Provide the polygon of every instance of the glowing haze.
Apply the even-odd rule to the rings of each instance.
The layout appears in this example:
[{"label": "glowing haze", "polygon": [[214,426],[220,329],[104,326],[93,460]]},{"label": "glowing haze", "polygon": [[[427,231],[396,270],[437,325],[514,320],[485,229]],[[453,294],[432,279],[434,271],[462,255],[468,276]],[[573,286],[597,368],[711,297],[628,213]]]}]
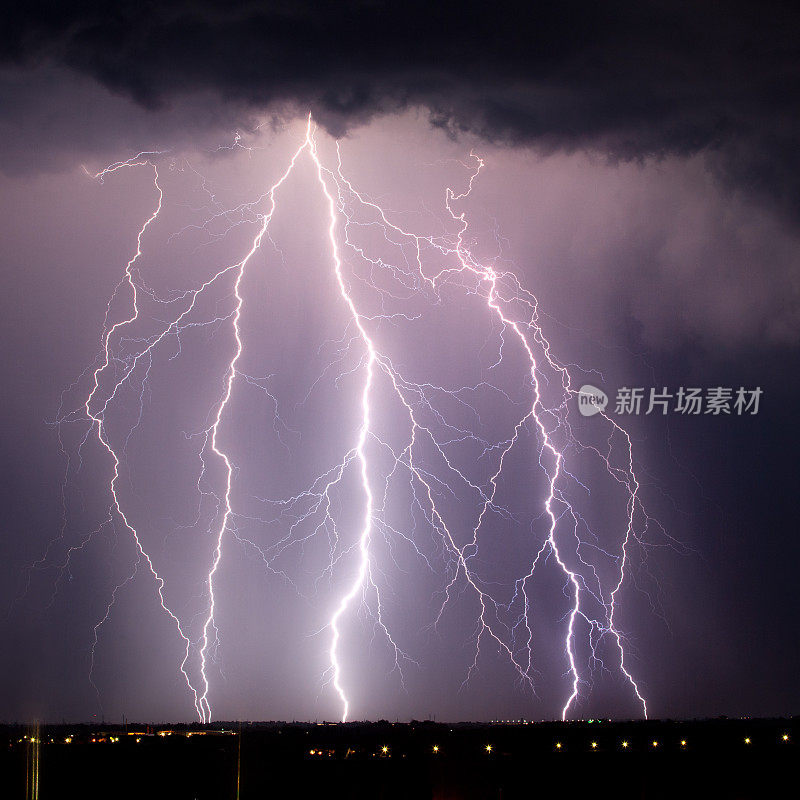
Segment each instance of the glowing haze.
[{"label": "glowing haze", "polygon": [[[327,641],[328,664],[311,691],[334,693],[345,721],[367,703],[347,667],[380,646],[391,656],[385,679],[419,668],[418,656],[395,630],[394,616],[402,613],[408,588],[397,577],[418,570],[429,572],[436,582],[427,627],[433,636],[457,603],[473,609],[462,635],[471,660],[458,679],[465,693],[484,660],[505,660],[523,694],[535,695],[542,668],[537,646],[542,582],[561,596],[561,616],[549,622],[561,653],[561,718],[573,716],[592,694],[596,672],[619,673],[621,686],[647,715],[646,699],[635,677],[619,616],[633,543],[641,554],[657,525],[642,508],[631,437],[605,413],[584,436],[576,412],[577,387],[571,373],[592,374],[577,366],[569,367],[553,352],[534,297],[504,262],[503,244],[496,231],[487,249],[472,229],[464,205],[486,163],[474,152],[452,167],[459,185],[443,187],[440,208],[421,217],[428,228],[363,193],[350,181],[341,144],[328,141],[326,158],[312,117],[280,176],[250,202],[225,208],[204,178],[187,162],[178,163],[162,152],[144,152],[95,173],[95,181],[123,180],[131,169],[151,174],[153,208],[134,237],[136,247],[108,304],[98,362],[64,393],[57,423],[64,456],[64,528],[33,567],[57,566],[56,587],[91,540],[112,530],[134,542],[131,568],[111,589],[105,610],[93,628],[89,678],[118,594],[133,580],[150,582],[153,597],[173,626],[181,655],[177,666],[199,720],[209,722],[225,632],[217,610],[225,601],[224,562],[234,548],[257,556],[266,572],[286,582],[327,620],[316,638]],[[339,415],[328,423],[346,432],[339,455],[285,495],[245,498],[238,486],[245,468],[225,431],[239,420],[233,394],[254,392],[266,406],[272,432],[257,469],[271,475],[279,449],[291,460],[304,434],[287,422],[271,379],[244,371],[246,283],[258,252],[270,248],[259,267],[267,295],[284,255],[270,228],[284,188],[303,158],[313,167],[313,181],[301,175],[302,191],[322,195],[328,248],[314,269],[330,271],[345,317],[337,338],[325,340],[309,320],[303,327],[318,354],[327,353],[300,406],[317,393],[341,395]],[[201,358],[221,371],[205,400],[207,425],[182,432],[194,456],[183,465],[195,484],[196,519],[161,530],[161,543],[144,542],[137,519],[147,498],[131,496],[134,448],[149,415],[154,382],[171,380],[162,370],[199,344]],[[193,223],[168,232],[167,243],[200,236],[195,246],[228,242],[233,229],[246,227],[244,254],[165,292],[152,287],[140,264],[170,198],[163,187],[165,170],[189,173],[207,198]],[[70,514],[67,498],[94,443],[107,462],[109,507],[96,527],[69,547],[63,541]],[[179,602],[156,553],[180,529],[189,560],[207,566],[194,578],[194,610]],[[475,333],[449,341],[446,354],[472,379],[452,382],[433,357],[445,329],[464,325]],[[521,556],[501,581],[492,572],[493,551],[506,549],[513,538]],[[219,364],[202,350],[213,338],[227,338],[228,357]],[[366,653],[351,633],[355,622],[371,628],[374,643]],[[507,495],[507,483],[524,484],[530,497],[518,506]],[[609,511],[596,521],[592,493],[607,493]],[[88,382],[88,393],[78,409],[69,404]],[[272,342],[279,352],[292,344],[280,336]],[[238,136],[231,147],[249,152]],[[303,585],[311,571],[313,592]]]}]

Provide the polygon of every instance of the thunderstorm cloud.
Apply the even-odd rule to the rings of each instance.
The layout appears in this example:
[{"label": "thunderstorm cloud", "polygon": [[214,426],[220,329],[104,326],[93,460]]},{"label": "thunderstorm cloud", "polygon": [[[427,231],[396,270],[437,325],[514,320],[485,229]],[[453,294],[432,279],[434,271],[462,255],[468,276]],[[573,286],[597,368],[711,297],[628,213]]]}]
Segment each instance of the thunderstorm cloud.
[{"label": "thunderstorm cloud", "polygon": [[795,223],[800,215],[800,157],[798,151],[800,80],[798,49],[800,14],[790,3],[626,2],[500,3],[357,0],[331,3],[224,0],[129,2],[24,3],[8,8],[0,34],[2,168],[11,172],[65,165],[56,149],[92,153],[132,144],[143,131],[174,143],[178,132],[200,139],[234,123],[245,129],[266,112],[281,120],[311,110],[319,122],[338,136],[382,114],[417,107],[426,109],[432,123],[454,135],[468,131],[494,142],[533,146],[545,152],[592,149],[622,160],[702,153],[723,185],[739,188],[785,212]]}]

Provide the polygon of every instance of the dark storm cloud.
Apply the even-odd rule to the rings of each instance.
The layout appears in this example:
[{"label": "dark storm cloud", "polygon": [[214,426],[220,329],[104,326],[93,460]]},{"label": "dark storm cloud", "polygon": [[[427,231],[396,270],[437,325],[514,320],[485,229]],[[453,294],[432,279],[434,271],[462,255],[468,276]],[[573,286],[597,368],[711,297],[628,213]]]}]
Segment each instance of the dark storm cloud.
[{"label": "dark storm cloud", "polygon": [[[470,131],[494,141],[534,145],[546,150],[594,148],[623,159],[707,151],[718,174],[758,195],[770,198],[795,217],[800,213],[800,158],[797,154],[800,15],[786,3],[486,3],[355,0],[331,3],[289,2],[166,2],[18,3],[6,16],[0,37],[0,62],[9,67],[67,67],[132,100],[175,129],[189,119],[195,132],[210,128],[208,117],[179,110],[191,98],[214,96],[240,124],[246,113],[267,108],[286,115],[309,108],[330,131],[338,134],[379,114],[416,104],[428,108],[433,122],[451,132]],[[3,127],[13,129],[14,103],[6,98]],[[48,118],[40,123],[59,130],[60,119]]]}]

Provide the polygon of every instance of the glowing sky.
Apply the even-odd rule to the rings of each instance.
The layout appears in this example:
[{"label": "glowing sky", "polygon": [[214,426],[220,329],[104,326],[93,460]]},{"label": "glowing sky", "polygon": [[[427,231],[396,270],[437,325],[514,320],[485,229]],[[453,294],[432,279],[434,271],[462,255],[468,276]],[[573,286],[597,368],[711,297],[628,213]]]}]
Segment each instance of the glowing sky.
[{"label": "glowing sky", "polygon": [[[540,323],[560,362],[613,396],[620,386],[761,386],[765,394],[757,417],[628,418],[642,502],[664,530],[637,520],[648,548],[636,546],[616,621],[626,637],[626,660],[656,717],[788,713],[796,710],[793,567],[798,545],[793,535],[798,337],[798,239],[792,187],[770,179],[784,153],[777,146],[760,182],[749,179],[758,145],[785,111],[751,87],[730,101],[740,123],[761,109],[765,130],[725,142],[677,135],[711,125],[686,97],[714,92],[714,77],[681,86],[681,103],[647,115],[620,89],[616,114],[594,114],[579,84],[542,97],[553,128],[539,132],[523,121],[520,103],[534,103],[531,86],[491,90],[500,77],[536,73],[530,61],[504,60],[489,46],[484,81],[462,79],[446,105],[445,82],[398,100],[397,76],[374,56],[369,91],[357,109],[330,99],[320,78],[276,77],[266,114],[254,80],[232,92],[233,70],[210,79],[181,48],[186,92],[158,59],[135,78],[108,69],[108,49],[76,34],[61,54],[32,67],[8,50],[0,88],[7,102],[0,135],[4,371],[2,587],[4,609],[0,717],[192,719],[195,705],[179,670],[183,646],[144,569],[127,583],[137,552],[118,518],[107,524],[111,460],[93,438],[79,450],[87,426],[62,425],[62,454],[54,421],[62,410],[79,408],[96,367],[107,306],[159,197],[151,165],[119,170],[100,182],[90,177],[109,163],[152,148],[164,201],[136,260],[143,286],[168,299],[247,256],[269,203],[263,199],[304,140],[306,107],[319,116],[319,158],[334,168],[338,133],[344,174],[400,227],[453,240],[459,227],[444,207],[446,187],[464,191],[479,153],[486,165],[456,212],[469,216],[471,252],[482,262],[512,270],[541,303]],[[210,648],[208,675],[214,718],[336,719],[342,704],[329,680],[330,616],[352,580],[362,502],[356,469],[347,473],[333,503],[343,546],[330,570],[331,531],[284,549],[283,536],[300,539],[315,528],[290,528],[302,506],[277,506],[264,498],[292,497],[341,461],[357,439],[365,361],[337,281],[328,203],[314,161],[304,154],[282,185],[267,236],[242,276],[240,371],[219,427],[233,465],[231,495],[237,535],[227,541],[216,579],[218,645]],[[353,717],[479,719],[560,716],[571,682],[564,650],[565,577],[549,559],[534,589],[534,695],[494,641],[484,642],[474,671],[477,605],[463,579],[436,625],[449,577],[447,561],[423,511],[401,487],[392,493],[373,554],[382,607],[381,626],[356,604],[343,616],[340,655]],[[204,585],[213,551],[224,465],[210,457],[201,482],[200,440],[214,418],[235,344],[233,284],[222,281],[199,298],[198,319],[219,321],[170,336],[109,417],[109,434],[125,451],[119,498],[164,580],[168,603],[195,642],[208,612]],[[503,335],[467,282],[421,300],[398,276],[375,275],[355,258],[347,265],[356,303],[370,319],[389,315],[373,333],[404,378],[446,386],[500,386],[440,406],[449,419],[502,443],[530,403],[523,351],[499,343]],[[475,569],[497,598],[506,601],[547,535],[542,506],[548,491],[533,430],[505,466],[501,513],[488,519]],[[629,716],[642,712],[606,642],[603,668],[576,644],[583,683],[575,714]],[[617,552],[625,529],[625,496],[587,459],[576,453],[569,464],[589,487],[579,503],[599,546]],[[359,248],[408,267],[410,251],[391,243],[350,196]],[[386,380],[375,388],[375,436],[403,448],[402,409]],[[442,489],[440,503],[455,529],[470,531],[479,508],[467,491]],[[494,470],[466,446],[453,459],[484,485]],[[132,338],[154,336],[161,319],[154,304]],[[121,291],[108,309],[111,324],[129,314],[130,296]],[[513,119],[475,94],[478,85],[519,112]],[[387,447],[370,443],[374,467],[388,474]],[[613,560],[599,559],[600,583],[613,588]],[[99,630],[89,681],[95,627],[120,583],[109,617]],[[65,552],[97,531],[63,571]],[[576,419],[585,441],[607,435]],[[436,273],[448,260],[432,252],[428,269]],[[564,125],[569,102],[583,125]],[[335,47],[320,59],[345,64]],[[742,31],[734,26],[719,35],[738,41]],[[343,68],[342,87],[359,83]]]}]

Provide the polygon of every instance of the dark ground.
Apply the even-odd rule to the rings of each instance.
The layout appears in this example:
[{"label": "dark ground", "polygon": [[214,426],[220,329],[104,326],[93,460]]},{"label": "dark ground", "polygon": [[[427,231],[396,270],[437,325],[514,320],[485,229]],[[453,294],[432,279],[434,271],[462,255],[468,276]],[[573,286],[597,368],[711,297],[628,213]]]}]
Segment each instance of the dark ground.
[{"label": "dark ground", "polygon": [[237,797],[237,766],[240,762],[239,796],[243,799],[277,797],[471,799],[476,798],[588,797],[645,798],[759,798],[797,795],[799,718],[780,720],[741,719],[633,722],[587,721],[567,723],[447,724],[429,722],[321,724],[305,723],[241,723],[220,723],[209,725],[43,725],[39,732],[39,777],[38,796],[28,778],[34,758],[33,727],[0,726],[0,795],[4,798],[173,798],[177,800],[232,800]]}]

